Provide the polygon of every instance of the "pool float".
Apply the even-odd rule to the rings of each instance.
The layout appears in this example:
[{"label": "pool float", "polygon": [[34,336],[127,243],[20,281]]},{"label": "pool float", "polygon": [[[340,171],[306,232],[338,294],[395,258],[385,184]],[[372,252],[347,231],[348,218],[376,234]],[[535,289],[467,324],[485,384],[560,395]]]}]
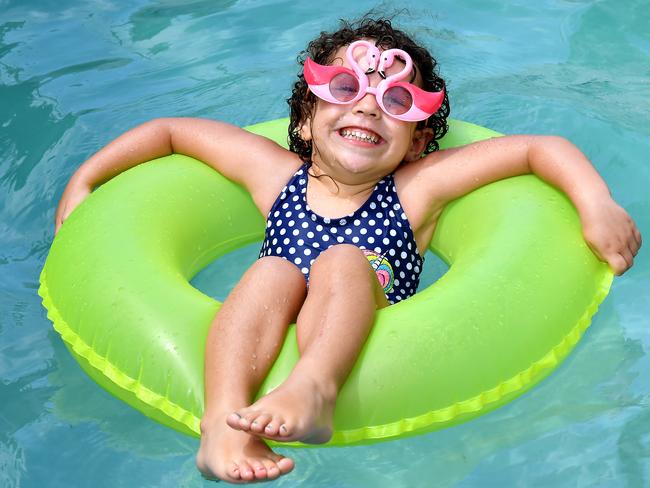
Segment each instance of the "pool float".
[{"label": "pool float", "polygon": [[[513,399],[547,376],[574,347],[610,288],[613,276],[607,265],[596,258],[584,242],[577,213],[565,195],[530,174],[492,183],[448,204],[441,215],[430,248],[451,267],[437,282],[406,300],[377,312],[376,324],[337,400],[331,445],[363,443],[421,433],[456,424],[489,411]],[[97,189],[66,221],[55,238],[41,275],[39,293],[57,332],[83,369],[106,390],[155,420],[187,434],[198,435],[203,406],[203,372],[205,335],[220,304],[191,286],[189,280],[215,258],[263,237],[264,221],[247,193],[206,165],[181,155],[172,155],[129,169]],[[258,395],[270,391],[285,379],[299,356],[293,325],[281,351]],[[460,121],[450,121],[450,130],[440,146],[450,147],[497,135],[492,131]],[[249,130],[285,142],[287,119],[255,125]]]}]

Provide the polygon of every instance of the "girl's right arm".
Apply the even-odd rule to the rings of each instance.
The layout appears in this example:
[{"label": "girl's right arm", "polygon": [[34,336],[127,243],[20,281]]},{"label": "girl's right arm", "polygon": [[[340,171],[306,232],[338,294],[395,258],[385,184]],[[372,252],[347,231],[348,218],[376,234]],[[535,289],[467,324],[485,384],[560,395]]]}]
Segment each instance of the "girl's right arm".
[{"label": "girl's right arm", "polygon": [[209,165],[229,179],[245,187],[251,194],[261,213],[265,216],[282,187],[300,164],[297,156],[268,139],[227,123],[203,119],[181,118],[161,118],[145,123],[121,135],[83,163],[73,175],[65,189],[58,206],[55,217],[55,234],[68,216],[94,188],[122,172],[141,163],[174,153],[188,155]]}]

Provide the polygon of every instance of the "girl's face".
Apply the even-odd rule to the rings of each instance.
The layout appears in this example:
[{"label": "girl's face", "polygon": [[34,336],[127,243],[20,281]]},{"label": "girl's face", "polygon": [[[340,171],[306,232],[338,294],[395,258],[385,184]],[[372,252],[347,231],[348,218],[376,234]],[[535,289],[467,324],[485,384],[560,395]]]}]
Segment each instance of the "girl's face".
[{"label": "girl's face", "polygon": [[[311,119],[304,124],[301,131],[303,139],[312,141],[312,162],[325,173],[344,183],[353,184],[381,178],[395,170],[402,162],[418,159],[432,135],[431,129],[416,130],[417,122],[407,122],[398,120],[384,113],[377,103],[375,96],[367,93],[362,99],[350,104],[336,104],[317,99]],[[339,48],[333,57],[332,65],[342,65],[352,69],[346,57],[347,45]],[[354,58],[363,70],[367,68],[364,49],[356,49]],[[385,74],[389,76],[395,74],[403,69],[404,63],[397,59]],[[374,88],[383,79],[375,72],[368,75],[370,84]],[[419,73],[412,82],[421,88],[422,82]]]}]

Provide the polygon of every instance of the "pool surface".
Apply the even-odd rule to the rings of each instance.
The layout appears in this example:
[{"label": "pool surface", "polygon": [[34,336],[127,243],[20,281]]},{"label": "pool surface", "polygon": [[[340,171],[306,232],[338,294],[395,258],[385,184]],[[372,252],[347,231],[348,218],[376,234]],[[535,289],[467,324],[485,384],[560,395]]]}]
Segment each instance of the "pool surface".
[{"label": "pool surface", "polygon": [[[215,118],[241,125],[287,116],[286,99],[297,70],[296,56],[321,30],[334,28],[339,17],[353,18],[373,8],[375,12],[396,13],[405,3],[333,0],[321,5],[316,2],[207,0],[59,0],[0,0],[0,487],[208,487],[194,466],[198,441],[158,425],[104,392],[81,371],[48,321],[37,294],[38,278],[53,237],[55,208],[70,175],[90,155],[130,127],[155,117],[180,115]],[[416,0],[394,20],[430,48],[448,82],[453,117],[509,133],[559,134],[571,140],[593,161],[619,203],[632,215],[646,239],[650,239],[650,0],[436,1]],[[650,487],[650,264],[643,247],[632,270],[615,280],[590,329],[569,358],[543,383],[505,407],[465,424],[413,438],[360,447],[282,451],[296,458],[296,470],[271,485],[317,487]],[[216,264],[196,276],[194,285],[222,299],[258,251],[251,245],[221,264],[223,285],[215,287]],[[429,258],[425,284],[444,272],[444,267]]]}]

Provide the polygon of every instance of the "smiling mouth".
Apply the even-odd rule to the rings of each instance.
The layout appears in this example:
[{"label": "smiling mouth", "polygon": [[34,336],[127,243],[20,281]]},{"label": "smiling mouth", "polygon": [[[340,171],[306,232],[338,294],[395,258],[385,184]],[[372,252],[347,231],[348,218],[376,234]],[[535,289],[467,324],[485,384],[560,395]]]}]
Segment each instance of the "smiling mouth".
[{"label": "smiling mouth", "polygon": [[344,128],[339,131],[339,134],[344,138],[352,140],[360,141],[377,145],[381,141],[381,137],[374,133],[370,131],[357,129],[352,129]]}]

